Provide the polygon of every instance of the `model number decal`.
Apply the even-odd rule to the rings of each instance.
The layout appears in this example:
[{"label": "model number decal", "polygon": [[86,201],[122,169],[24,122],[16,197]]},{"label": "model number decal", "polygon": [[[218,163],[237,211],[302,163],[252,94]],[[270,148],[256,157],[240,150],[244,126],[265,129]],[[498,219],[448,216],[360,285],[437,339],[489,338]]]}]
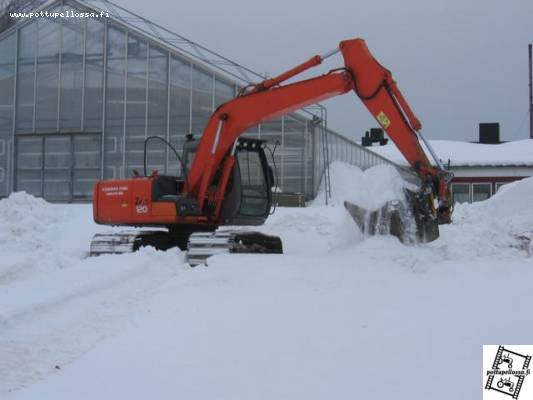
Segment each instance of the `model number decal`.
[{"label": "model number decal", "polygon": [[135,209],[137,214],[147,214],[148,212],[148,201],[145,199],[141,199],[143,198],[136,197],[135,204]]}]

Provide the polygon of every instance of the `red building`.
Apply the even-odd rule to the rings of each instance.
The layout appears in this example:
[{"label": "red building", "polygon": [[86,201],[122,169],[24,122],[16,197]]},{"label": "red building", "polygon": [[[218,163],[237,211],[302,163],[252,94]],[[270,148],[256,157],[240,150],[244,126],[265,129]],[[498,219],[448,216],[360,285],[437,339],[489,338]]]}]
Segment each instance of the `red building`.
[{"label": "red building", "polygon": [[[435,140],[430,143],[445,167],[454,173],[454,178],[452,182],[452,191],[457,202],[473,202],[487,199],[497,192],[501,186],[507,183],[527,177],[533,176],[533,139],[491,144]],[[370,147],[371,150],[383,156],[400,165],[409,165],[394,144],[390,143],[384,146],[376,146]]]}]

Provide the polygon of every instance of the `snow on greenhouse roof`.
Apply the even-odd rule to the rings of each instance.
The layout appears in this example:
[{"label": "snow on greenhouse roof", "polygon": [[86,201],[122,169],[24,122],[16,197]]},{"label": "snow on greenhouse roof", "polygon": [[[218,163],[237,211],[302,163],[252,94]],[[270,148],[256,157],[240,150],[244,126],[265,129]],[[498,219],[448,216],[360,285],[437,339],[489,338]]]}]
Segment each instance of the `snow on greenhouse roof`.
[{"label": "snow on greenhouse roof", "polygon": [[[430,141],[431,145],[435,151],[437,155],[446,166],[449,160],[451,167],[495,166],[533,166],[533,139],[515,141],[498,144],[485,144],[455,141],[437,140]],[[392,142],[386,145],[369,147],[370,150],[392,161],[401,165],[409,165],[398,149]]]}]

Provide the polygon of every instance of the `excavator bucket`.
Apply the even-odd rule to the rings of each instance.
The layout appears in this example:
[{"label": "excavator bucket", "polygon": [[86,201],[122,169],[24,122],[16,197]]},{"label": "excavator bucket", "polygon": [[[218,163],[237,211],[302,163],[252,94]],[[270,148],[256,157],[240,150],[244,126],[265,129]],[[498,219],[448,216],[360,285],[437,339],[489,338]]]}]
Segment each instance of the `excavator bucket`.
[{"label": "excavator bucket", "polygon": [[361,230],[364,235],[391,235],[395,236],[403,243],[413,244],[419,242],[430,242],[436,240],[439,236],[439,231],[437,218],[431,206],[431,199],[425,194],[419,192],[415,192],[405,189],[405,199],[389,201],[379,209],[370,211],[356,205],[347,201],[344,202],[344,206]]}]

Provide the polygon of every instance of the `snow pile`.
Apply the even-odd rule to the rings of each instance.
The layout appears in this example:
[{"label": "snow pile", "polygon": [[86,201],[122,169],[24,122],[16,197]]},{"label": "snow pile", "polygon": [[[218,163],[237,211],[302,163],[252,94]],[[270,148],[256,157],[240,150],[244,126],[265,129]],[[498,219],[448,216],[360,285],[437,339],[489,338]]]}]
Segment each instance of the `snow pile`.
[{"label": "snow pile", "polygon": [[2,261],[0,265],[0,279],[10,279],[15,275],[23,274],[31,269],[53,269],[66,267],[75,261],[87,255],[88,244],[94,232],[90,209],[85,205],[77,205],[51,204],[23,192],[17,192],[0,201],[0,245],[3,251]]},{"label": "snow pile", "polygon": [[43,246],[44,235],[48,229],[56,224],[64,218],[65,210],[57,208],[43,200],[29,195],[24,192],[17,192],[11,194],[8,198],[0,200],[0,221],[2,222],[0,226],[0,245],[10,244],[14,241],[23,242],[30,248],[34,247],[39,248]]},{"label": "snow pile", "polygon": [[[451,166],[479,166],[526,165],[530,166],[533,165],[533,139],[528,139],[497,144],[483,144],[457,141],[431,140],[430,143],[437,155],[445,165],[449,160]],[[394,143],[390,143],[384,146],[376,146],[368,147],[368,149],[392,161],[401,165],[409,165]],[[427,150],[425,154],[430,154]]]},{"label": "snow pile", "polygon": [[[387,202],[393,200],[402,200],[405,196],[403,190],[407,188],[414,190],[417,189],[404,180],[395,167],[388,165],[378,165],[363,171],[359,168],[355,166],[341,162],[335,161],[330,164],[331,198],[327,201],[334,206],[343,206],[344,201],[349,201],[352,203],[369,210],[375,210],[380,208]],[[316,199],[312,204],[315,206],[324,204],[325,193],[324,181],[322,180]]]},{"label": "snow pile", "polygon": [[[427,246],[421,246],[411,255],[416,259],[427,257],[437,261],[443,259],[463,260],[470,257],[495,257],[499,259],[533,254],[533,178],[529,178],[505,186],[494,196],[487,201],[471,204],[457,204],[452,224],[440,226],[440,238]],[[324,206],[324,188],[322,184],[318,195],[308,211],[298,211],[294,213],[314,213],[311,221],[303,223],[304,216],[274,219],[270,231],[281,236],[288,235],[290,225],[302,227],[302,234],[309,234],[319,228],[326,233],[327,239],[323,238],[320,243],[308,251],[331,251],[351,248],[359,252],[366,248],[369,254],[380,249],[380,241],[390,239],[382,238],[362,242],[364,238],[343,207],[343,202],[347,200],[369,210],[376,210],[390,200],[404,200],[403,188],[417,189],[403,180],[395,168],[387,165],[379,165],[362,172],[358,167],[335,161],[330,167],[331,189],[330,210]],[[404,245],[397,244],[392,237],[388,248],[396,248],[399,257],[410,252]],[[312,243],[318,243],[321,235],[317,234]],[[295,248],[303,243],[296,238]],[[276,226],[285,228],[277,230]]]},{"label": "snow pile", "polygon": [[529,177],[518,181],[512,182],[501,187],[495,195],[486,201],[474,204],[473,207],[477,207],[493,214],[494,217],[501,217],[522,216],[526,219],[530,218],[533,214],[533,177]]},{"label": "snow pile", "polygon": [[352,247],[363,239],[363,235],[353,220],[347,213],[343,206],[328,206],[320,205],[316,204],[306,208],[297,208],[289,209],[281,208],[269,218],[264,226],[260,227],[261,232],[282,237],[284,255],[300,257],[321,257],[331,252]]},{"label": "snow pile", "polygon": [[458,204],[452,217],[454,222],[448,227],[441,227],[441,233],[443,237],[439,242],[446,242],[448,246],[453,246],[455,252],[462,250],[467,254],[485,256],[489,255],[500,258],[509,257],[512,250],[533,254],[533,207],[533,178],[527,178],[504,186],[491,198],[485,201],[471,204]]}]

